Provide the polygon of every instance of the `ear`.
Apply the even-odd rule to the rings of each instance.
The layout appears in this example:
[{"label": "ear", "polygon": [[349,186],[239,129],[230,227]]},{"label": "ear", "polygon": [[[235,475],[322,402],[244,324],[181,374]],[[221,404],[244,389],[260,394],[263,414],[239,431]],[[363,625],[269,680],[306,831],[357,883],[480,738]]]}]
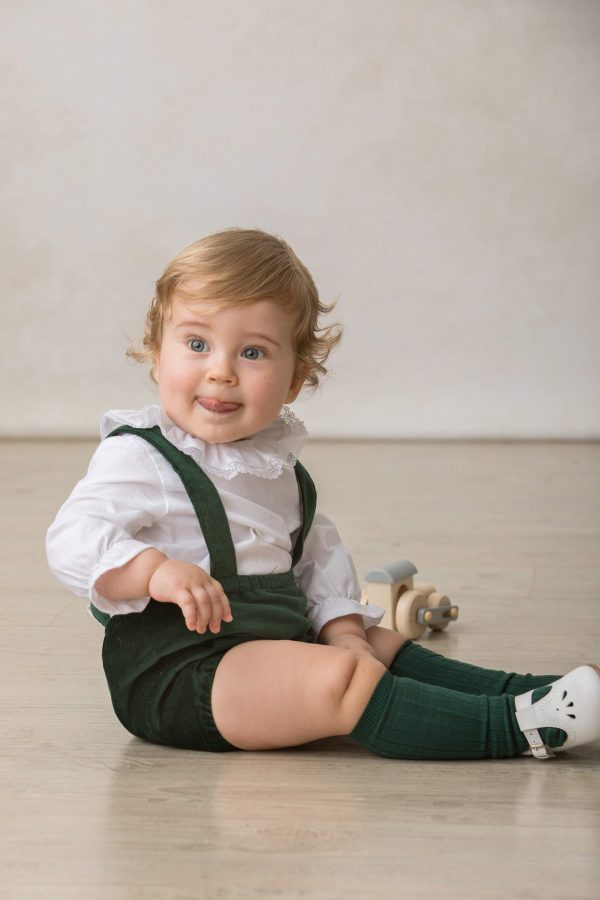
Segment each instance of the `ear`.
[{"label": "ear", "polygon": [[307,371],[306,366],[302,365],[298,365],[285,401],[287,403],[291,403],[296,399],[305,383]]}]

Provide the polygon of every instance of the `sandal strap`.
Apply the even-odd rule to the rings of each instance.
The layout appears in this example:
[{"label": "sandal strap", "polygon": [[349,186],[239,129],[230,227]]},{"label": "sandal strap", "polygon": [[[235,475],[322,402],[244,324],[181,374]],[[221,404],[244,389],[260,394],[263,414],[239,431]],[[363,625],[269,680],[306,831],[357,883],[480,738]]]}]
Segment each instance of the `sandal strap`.
[{"label": "sandal strap", "polygon": [[533,694],[533,689],[525,694],[516,698],[516,717],[520,728],[528,742],[530,747],[529,753],[534,757],[540,759],[548,759],[556,756],[551,748],[545,745],[537,728],[537,721],[532,704]]},{"label": "sandal strap", "polygon": [[554,757],[555,754],[551,748],[544,744],[537,729],[528,729],[523,732],[530,746],[531,755],[539,759],[548,759]]}]

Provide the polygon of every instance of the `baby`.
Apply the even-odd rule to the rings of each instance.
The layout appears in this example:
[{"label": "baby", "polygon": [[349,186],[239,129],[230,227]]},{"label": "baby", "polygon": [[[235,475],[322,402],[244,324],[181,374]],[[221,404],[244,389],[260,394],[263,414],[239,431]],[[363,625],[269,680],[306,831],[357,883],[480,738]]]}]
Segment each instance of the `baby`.
[{"label": "baby", "polygon": [[91,613],[104,627],[103,664],[115,712],[128,731],[151,742],[208,751],[284,748],[335,735],[349,735],[372,752],[395,758],[460,759],[530,755],[542,758],[600,737],[600,668],[583,665],[563,677],[508,674],[448,660],[379,625],[384,611],[360,604],[360,588],[351,558],[332,522],[316,510],[315,485],[298,459],[306,431],[288,407],[305,386],[315,387],[326,372],[325,361],[340,338],[339,326],[321,327],[318,318],[333,308],[322,304],[310,273],[284,240],[258,230],[230,229],[195,242],[167,265],[147,315],[144,342],[129,353],[151,364],[160,404],[137,411],[109,411],[102,420],[102,439],[85,474],[59,512],[46,537],[49,566],[67,587],[89,600]]}]

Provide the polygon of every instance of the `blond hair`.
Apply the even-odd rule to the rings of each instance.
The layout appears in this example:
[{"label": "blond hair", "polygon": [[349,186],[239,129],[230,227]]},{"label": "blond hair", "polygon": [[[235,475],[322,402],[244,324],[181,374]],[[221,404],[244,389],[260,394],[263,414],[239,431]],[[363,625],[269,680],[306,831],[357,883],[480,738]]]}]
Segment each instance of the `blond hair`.
[{"label": "blond hair", "polygon": [[260,300],[271,300],[291,310],[296,316],[293,343],[297,359],[297,371],[302,372],[305,385],[316,389],[320,377],[328,373],[324,364],[332,349],[340,342],[342,329],[339,323],[319,328],[319,317],[332,311],[336,303],[329,305],[321,303],[313,277],[284,239],[257,229],[231,228],[208,236],[187,247],[170,262],[156,283],[156,291],[147,313],[143,340],[128,350],[128,355],[138,361],[152,361],[151,376],[155,378],[155,361],[161,346],[163,326],[175,293],[189,301],[199,300],[217,308],[247,305]]}]

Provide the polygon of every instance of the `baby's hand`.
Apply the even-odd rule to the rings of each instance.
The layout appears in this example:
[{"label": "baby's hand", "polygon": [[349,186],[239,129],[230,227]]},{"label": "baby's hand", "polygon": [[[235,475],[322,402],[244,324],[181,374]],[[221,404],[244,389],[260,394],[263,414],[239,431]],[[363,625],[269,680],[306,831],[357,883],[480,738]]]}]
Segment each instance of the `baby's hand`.
[{"label": "baby's hand", "polygon": [[148,593],[157,601],[174,603],[180,606],[189,630],[204,634],[207,629],[216,634],[220,631],[221,621],[231,622],[233,618],[228,600],[219,582],[214,579],[202,568],[193,564],[181,561],[168,559],[157,567],[149,580]]}]

